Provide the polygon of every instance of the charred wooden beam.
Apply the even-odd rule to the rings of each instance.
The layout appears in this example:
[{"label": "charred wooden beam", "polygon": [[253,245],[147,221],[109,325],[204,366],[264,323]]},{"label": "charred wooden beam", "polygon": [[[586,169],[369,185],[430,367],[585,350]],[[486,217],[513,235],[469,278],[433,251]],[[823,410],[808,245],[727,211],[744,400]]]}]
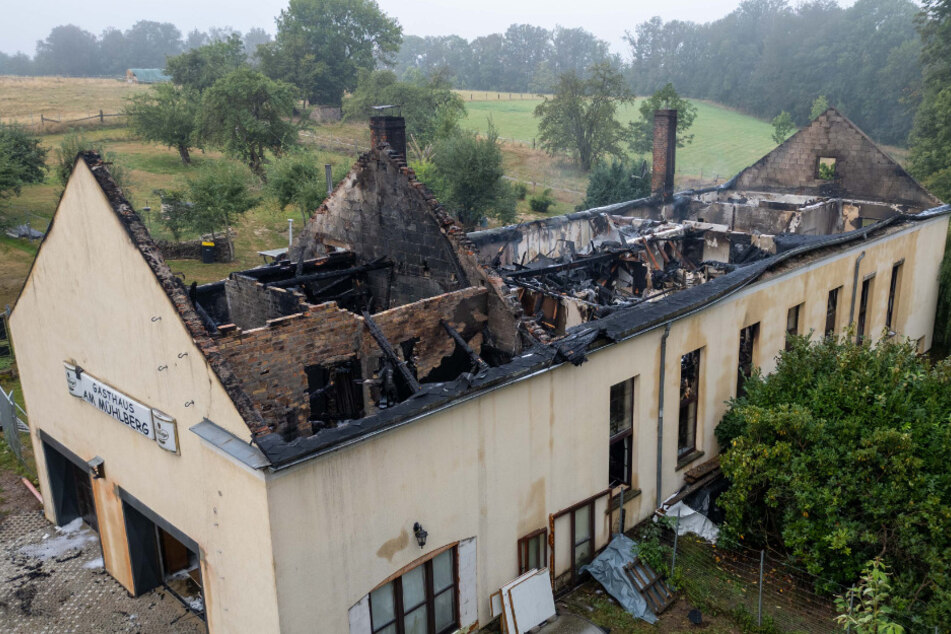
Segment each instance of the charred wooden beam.
[{"label": "charred wooden beam", "polygon": [[544,275],[555,272],[585,267],[597,263],[618,258],[620,254],[615,252],[609,252],[583,258],[576,259],[570,262],[534,268],[527,268],[511,272],[502,272],[503,277],[511,279],[513,278],[530,277]]},{"label": "charred wooden beam", "polygon": [[409,370],[403,360],[399,358],[392,346],[367,310],[361,311],[367,328],[376,341],[385,356],[397,367],[412,393],[416,393],[421,389],[419,383]]},{"label": "charred wooden beam", "polygon": [[461,347],[468,355],[476,367],[481,371],[489,369],[488,364],[472,349],[461,335],[449,324],[444,320],[440,320],[440,323],[446,331],[453,339],[457,345]]},{"label": "charred wooden beam", "polygon": [[395,264],[386,258],[380,258],[365,265],[340,270],[320,272],[304,275],[297,275],[288,279],[265,283],[265,286],[284,288],[299,285],[308,282],[344,277],[351,277],[362,273],[385,268],[391,267]]}]

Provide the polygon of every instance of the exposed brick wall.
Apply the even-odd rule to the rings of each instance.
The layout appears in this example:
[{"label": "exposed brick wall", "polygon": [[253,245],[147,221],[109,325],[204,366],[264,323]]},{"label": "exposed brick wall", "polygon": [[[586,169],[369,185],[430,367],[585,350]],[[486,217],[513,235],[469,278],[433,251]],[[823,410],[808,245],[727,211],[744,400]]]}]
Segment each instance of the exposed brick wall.
[{"label": "exposed brick wall", "polygon": [[451,245],[430,213],[422,193],[409,186],[400,166],[386,157],[376,157],[371,153],[364,155],[309,222],[300,238],[299,244],[309,244],[305,257],[317,256],[320,243],[325,240],[346,246],[357,254],[361,261],[370,261],[380,257],[388,257],[396,263],[395,278],[391,293],[391,306],[413,302],[433,294],[457,290],[469,285]]},{"label": "exposed brick wall", "polygon": [[417,179],[402,157],[384,145],[363,155],[315,214],[299,236],[292,250],[296,259],[303,249],[305,259],[324,253],[323,243],[345,247],[357,253],[364,261],[383,256],[390,257],[396,264],[390,306],[412,302],[441,293],[470,286],[482,286],[490,289],[488,304],[489,327],[496,346],[514,355],[522,350],[520,331],[528,331],[547,340],[543,330],[528,323],[520,330],[523,321],[520,307],[512,292],[495,272],[479,263],[475,246],[426,186]]},{"label": "exposed brick wall", "polygon": [[303,312],[307,308],[303,294],[275,287],[267,287],[253,279],[239,275],[234,275],[224,282],[226,299],[230,321],[240,328],[246,330],[265,326],[268,320]]},{"label": "exposed brick wall", "polygon": [[653,195],[667,199],[673,195],[675,167],[677,115],[677,110],[664,109],[655,111],[654,116],[652,170],[652,184],[651,191]]},{"label": "exposed brick wall", "polygon": [[[378,345],[366,328],[363,317],[337,307],[332,301],[316,306],[309,306],[305,313],[270,320],[265,327],[248,330],[225,327],[217,345],[268,425],[276,426],[284,422],[287,409],[297,409],[299,428],[306,433],[309,404],[305,366],[314,365],[329,366],[356,358],[361,360],[363,378],[371,378],[382,355]],[[372,318],[399,353],[399,343],[414,338],[420,339],[415,349],[419,377],[425,376],[454,350],[454,343],[439,323],[442,318],[453,325],[478,352],[481,344],[480,331],[487,321],[487,289],[469,287],[458,291],[429,298],[379,313]],[[368,410],[373,410],[368,387],[364,387],[364,400]]]},{"label": "exposed brick wall", "polygon": [[[939,202],[910,177],[905,170],[882,151],[850,121],[831,107],[807,127],[797,133],[759,161],[739,174],[735,187],[739,189],[781,191],[811,195],[831,195],[900,203],[921,209],[932,207]],[[820,157],[836,158],[836,179],[831,182],[817,178],[818,161]]]},{"label": "exposed brick wall", "polygon": [[406,131],[405,120],[399,116],[375,116],[370,118],[371,142],[371,147],[376,147],[382,144],[386,144],[390,146],[393,151],[405,158],[406,154]]}]

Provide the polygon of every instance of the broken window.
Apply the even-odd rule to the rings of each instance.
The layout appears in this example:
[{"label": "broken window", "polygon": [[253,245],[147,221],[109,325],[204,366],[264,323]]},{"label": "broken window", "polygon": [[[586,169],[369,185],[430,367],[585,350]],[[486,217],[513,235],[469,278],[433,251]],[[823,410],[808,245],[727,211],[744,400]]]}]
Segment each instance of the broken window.
[{"label": "broken window", "polygon": [[889,291],[885,326],[888,331],[889,335],[895,335],[893,325],[895,313],[895,308],[900,291],[901,276],[903,267],[903,261],[899,261],[893,265],[891,275]]},{"label": "broken window", "polygon": [[546,561],[547,551],[547,529],[543,528],[529,534],[518,541],[519,575],[533,569],[543,568],[547,565]]},{"label": "broken window", "polygon": [[738,398],[745,394],[745,384],[752,374],[754,366],[754,361],[755,347],[758,340],[759,328],[759,322],[744,328],[740,331],[737,389],[736,393]]},{"label": "broken window", "polygon": [[680,398],[678,434],[678,457],[686,456],[696,449],[696,432],[699,397],[699,380],[701,349],[697,349],[682,356],[681,361]]},{"label": "broken window", "polygon": [[621,484],[631,484],[631,474],[633,430],[634,386],[635,378],[631,378],[610,387],[610,438],[609,461],[609,486],[615,486]]},{"label": "broken window", "polygon": [[451,548],[371,592],[369,598],[371,621],[371,631],[375,634],[441,634],[454,631],[458,626],[457,586],[455,556],[455,548]]},{"label": "broken window", "polygon": [[799,328],[801,309],[803,305],[801,303],[790,308],[787,313],[786,334],[786,340],[785,349],[788,350],[792,348],[792,338],[799,334]]},{"label": "broken window", "polygon": [[857,325],[856,328],[857,336],[857,340],[860,344],[864,339],[866,334],[867,318],[867,310],[873,282],[874,278],[874,274],[864,280],[862,284]]},{"label": "broken window", "polygon": [[364,417],[364,406],[361,365],[358,359],[354,359],[327,367],[320,365],[306,366],[305,371],[307,377],[310,406],[309,420],[335,423],[339,421]]},{"label": "broken window", "polygon": [[819,157],[817,164],[816,178],[823,180],[830,181],[834,180],[836,176],[836,171],[837,159],[833,157]]},{"label": "broken window", "polygon": [[838,303],[839,298],[842,288],[841,286],[829,291],[827,302],[827,311],[824,335],[827,337],[834,335],[835,333],[837,319]]}]

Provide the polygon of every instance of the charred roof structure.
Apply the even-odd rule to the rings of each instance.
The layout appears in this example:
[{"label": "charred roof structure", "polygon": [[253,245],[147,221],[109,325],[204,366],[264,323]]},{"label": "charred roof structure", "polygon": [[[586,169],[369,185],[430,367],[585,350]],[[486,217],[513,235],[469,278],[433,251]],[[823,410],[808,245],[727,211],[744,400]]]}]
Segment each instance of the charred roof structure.
[{"label": "charred roof structure", "polygon": [[[374,124],[377,145],[361,157],[309,221],[285,260],[232,274],[220,282],[185,289],[168,270],[134,212],[129,208],[94,154],[82,155],[107,192],[112,192],[119,213],[210,357],[266,456],[276,467],[408,420],[460,398],[562,362],[582,363],[588,350],[635,334],[718,300],[782,264],[948,211],[839,112],[831,109],[764,158],[723,185],[709,189],[671,193],[547,219],[466,234],[384,138],[402,139],[395,116]],[[665,188],[674,170],[673,151],[663,153],[664,178],[654,179]],[[657,117],[657,126],[671,125],[676,115]],[[661,128],[654,137],[669,137]]]}]

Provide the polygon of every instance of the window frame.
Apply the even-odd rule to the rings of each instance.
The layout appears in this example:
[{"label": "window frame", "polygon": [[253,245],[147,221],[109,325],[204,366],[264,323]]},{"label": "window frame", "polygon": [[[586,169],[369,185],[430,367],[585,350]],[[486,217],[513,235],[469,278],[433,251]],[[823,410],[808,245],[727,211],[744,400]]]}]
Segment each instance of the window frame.
[{"label": "window frame", "polygon": [[[609,436],[608,485],[613,486],[625,485],[631,486],[633,474],[633,435],[636,400],[636,375],[611,386],[611,391],[620,386],[628,386],[629,392],[627,414],[627,427]],[[621,480],[617,482],[612,480],[612,466],[614,445],[620,443],[626,444],[624,450],[625,461],[624,474]],[[610,410],[613,406],[613,399],[609,399],[609,431],[614,422],[614,415]]]},{"label": "window frame", "polygon": [[[407,615],[403,601],[402,579],[409,573],[422,568],[424,579],[424,598],[422,602],[410,607],[409,614],[425,605],[427,612],[427,633],[432,634],[447,634],[458,630],[460,617],[459,606],[459,565],[457,545],[434,552],[429,558],[413,567],[404,569],[395,577],[379,585],[368,593],[367,598],[371,633],[376,634],[394,625],[396,634],[405,634],[405,619]],[[392,585],[394,618],[380,625],[375,624],[373,620],[373,593],[388,585]],[[452,559],[452,584],[437,592],[434,587],[433,561],[448,552]],[[453,592],[453,620],[451,624],[440,630],[435,629],[435,599],[447,592]]]},{"label": "window frame", "polygon": [[[830,289],[827,296],[826,317],[824,336],[827,337],[836,335],[839,307],[839,301],[843,287],[841,284],[840,286]],[[831,328],[830,326],[831,319]]]},{"label": "window frame", "polygon": [[[756,322],[741,329],[739,334],[736,395],[739,398],[745,394],[744,384],[752,375],[753,371],[756,367],[755,359],[759,340],[760,322]],[[748,333],[749,347],[749,359],[748,368],[743,362],[744,333]]]},{"label": "window frame", "polygon": [[856,320],[856,339],[857,343],[863,342],[867,336],[868,309],[871,297],[874,291],[874,281],[876,277],[876,273],[872,273],[863,279],[859,297],[859,308]]},{"label": "window frame", "polygon": [[[790,307],[787,312],[787,317],[785,329],[785,350],[790,350],[792,345],[791,342],[791,338],[799,335],[803,309],[805,302],[800,302],[795,305]],[[790,329],[790,320],[795,310],[795,325]]]},{"label": "window frame", "polygon": [[894,321],[896,310],[896,306],[900,297],[902,276],[903,272],[904,258],[892,264],[891,275],[888,299],[886,309],[886,318],[885,325],[886,329],[890,335],[895,334]]},{"label": "window frame", "polygon": [[[573,580],[578,578],[578,570],[577,553],[578,547],[590,541],[590,546],[591,560],[593,560],[595,553],[595,502],[597,498],[593,498],[581,504],[577,505],[570,510],[570,537],[571,559],[571,571]],[[584,508],[588,508],[588,525],[589,535],[587,539],[580,541],[577,540],[576,519],[577,512]],[[586,565],[589,561],[581,565]]]},{"label": "window frame", "polygon": [[[703,346],[681,356],[679,389],[678,430],[678,437],[677,456],[678,460],[684,458],[697,450],[697,429],[699,417],[701,380],[703,357]],[[694,396],[686,398],[687,408],[687,421],[684,420],[685,401],[684,394],[684,374],[683,370],[686,357],[696,354],[696,371]],[[693,439],[691,443],[681,445],[681,439],[685,434],[687,440]],[[694,402],[692,421],[689,412],[690,401]]]},{"label": "window frame", "polygon": [[[529,570],[529,548],[531,548],[532,540],[539,539],[538,556],[538,562],[542,568],[547,567],[547,549],[548,545],[547,541],[548,532],[547,528],[541,528],[524,536],[518,540],[518,575],[523,574]],[[524,557],[523,554],[523,546],[524,548]]]}]

